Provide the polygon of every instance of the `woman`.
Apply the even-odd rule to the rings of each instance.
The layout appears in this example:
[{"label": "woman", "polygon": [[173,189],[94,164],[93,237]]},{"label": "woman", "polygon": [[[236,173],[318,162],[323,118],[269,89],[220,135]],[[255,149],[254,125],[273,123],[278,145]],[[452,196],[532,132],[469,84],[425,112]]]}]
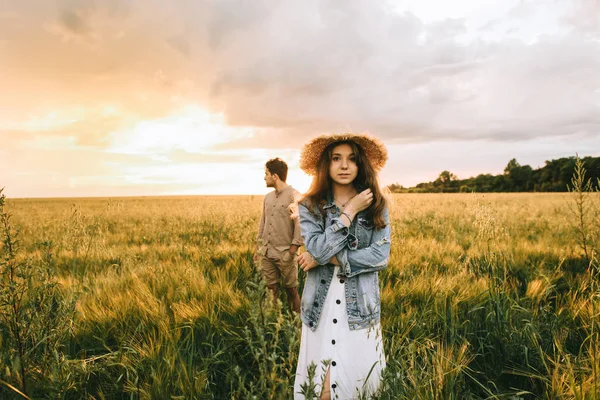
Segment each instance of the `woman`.
[{"label": "woman", "polygon": [[385,364],[380,327],[380,297],[377,272],[387,266],[390,250],[390,227],[387,203],[379,187],[376,173],[383,167],[387,159],[387,151],[384,145],[371,136],[360,134],[342,134],[318,137],[305,145],[302,151],[300,166],[307,173],[314,176],[311,187],[298,203],[301,230],[306,251],[298,257],[299,266],[307,273],[301,303],[302,335],[294,388],[295,399],[303,399],[308,387],[308,368],[313,363],[318,367],[313,380],[321,399],[356,399],[361,394],[368,396],[377,390]]}]

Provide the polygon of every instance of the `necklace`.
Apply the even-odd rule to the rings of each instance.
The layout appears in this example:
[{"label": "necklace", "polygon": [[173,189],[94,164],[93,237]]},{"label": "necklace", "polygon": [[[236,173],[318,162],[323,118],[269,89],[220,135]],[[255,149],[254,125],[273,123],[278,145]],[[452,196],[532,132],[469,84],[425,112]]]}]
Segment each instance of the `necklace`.
[{"label": "necklace", "polygon": [[346,204],[355,197],[358,193],[355,194],[343,203],[334,197],[334,201],[343,208],[344,208]]}]

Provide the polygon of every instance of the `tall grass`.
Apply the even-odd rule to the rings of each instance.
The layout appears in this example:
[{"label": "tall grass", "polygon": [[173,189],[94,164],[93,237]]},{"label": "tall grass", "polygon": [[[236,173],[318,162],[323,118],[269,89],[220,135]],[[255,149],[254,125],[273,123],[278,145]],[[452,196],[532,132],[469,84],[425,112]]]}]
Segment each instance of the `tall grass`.
[{"label": "tall grass", "polygon": [[[43,266],[47,250],[38,240],[51,240],[51,268],[41,275],[62,298],[65,314],[57,322],[54,340],[55,367],[45,368],[40,355],[31,356],[27,371],[37,371],[27,383],[27,391],[37,397],[59,398],[130,399],[196,398],[200,399],[291,398],[301,324],[298,317],[288,311],[286,298],[273,305],[252,259],[262,197],[258,196],[215,196],[158,198],[5,200],[5,210],[13,215],[12,224],[20,227],[20,254],[33,265]],[[391,206],[393,243],[389,267],[380,274],[382,297],[382,328],[387,364],[380,392],[376,399],[595,398],[598,393],[598,278],[594,253],[585,254],[569,208],[580,192],[564,194],[445,194],[395,195]],[[24,374],[14,372],[15,348],[3,321],[0,398],[22,398]],[[588,249],[597,248],[597,236],[588,235],[585,242]],[[585,193],[591,204],[598,204],[598,193]],[[598,218],[587,211],[586,218]]]},{"label": "tall grass", "polygon": [[0,358],[2,369],[0,373],[0,395],[30,398],[42,395],[60,396],[77,384],[69,381],[63,349],[65,340],[72,328],[71,322],[73,306],[72,297],[64,294],[54,276],[54,263],[52,242],[46,241],[34,244],[39,252],[36,258],[28,257],[20,251],[19,231],[15,230],[11,222],[11,216],[5,208],[5,196],[0,188],[0,222],[2,234],[2,250],[0,262],[0,346]]}]

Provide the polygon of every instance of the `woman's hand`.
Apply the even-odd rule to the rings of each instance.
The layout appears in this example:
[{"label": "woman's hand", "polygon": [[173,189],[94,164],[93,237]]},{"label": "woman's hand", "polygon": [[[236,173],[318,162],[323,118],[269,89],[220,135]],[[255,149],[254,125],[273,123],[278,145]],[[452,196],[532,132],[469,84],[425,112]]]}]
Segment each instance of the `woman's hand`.
[{"label": "woman's hand", "polygon": [[304,252],[298,256],[298,263],[301,269],[305,272],[306,272],[315,267],[319,265],[310,254],[310,253],[306,251]]},{"label": "woman's hand", "polygon": [[352,198],[346,206],[344,211],[352,213],[352,219],[354,215],[368,208],[371,204],[373,200],[373,194],[371,189],[367,189],[357,194],[354,198]]}]

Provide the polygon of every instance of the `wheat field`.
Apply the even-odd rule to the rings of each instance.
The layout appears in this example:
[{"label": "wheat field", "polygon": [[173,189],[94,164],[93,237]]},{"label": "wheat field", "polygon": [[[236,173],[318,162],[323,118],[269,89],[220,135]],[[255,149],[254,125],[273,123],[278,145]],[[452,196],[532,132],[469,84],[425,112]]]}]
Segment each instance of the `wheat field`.
[{"label": "wheat field", "polygon": [[[252,260],[262,201],[262,196],[202,196],[194,197],[43,199],[7,199],[3,210],[4,224],[1,342],[0,398],[123,399],[291,399],[300,331],[300,319],[288,310],[286,301],[271,303]],[[600,398],[600,350],[598,332],[600,325],[600,283],[594,249],[598,247],[598,193],[585,196],[588,206],[578,213],[577,194],[391,194],[392,246],[390,264],[380,275],[383,338],[388,365],[378,399],[591,399]]]}]

